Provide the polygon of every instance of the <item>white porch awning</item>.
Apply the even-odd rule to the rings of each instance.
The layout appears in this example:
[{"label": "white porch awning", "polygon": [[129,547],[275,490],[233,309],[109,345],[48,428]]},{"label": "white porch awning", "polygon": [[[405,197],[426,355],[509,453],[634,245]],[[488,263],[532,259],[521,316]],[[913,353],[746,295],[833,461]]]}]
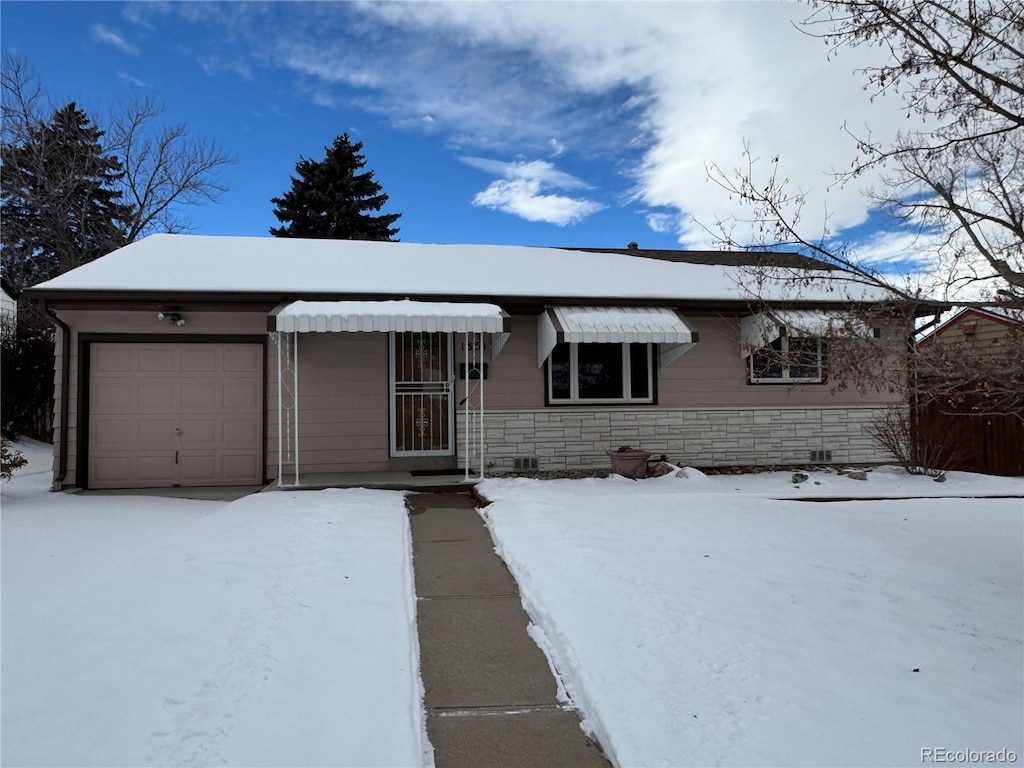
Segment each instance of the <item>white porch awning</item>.
[{"label": "white porch awning", "polygon": [[698,341],[698,335],[675,309],[662,307],[549,307],[538,318],[538,367],[543,366],[557,343],[656,343],[661,345],[661,363],[664,367],[686,352]]},{"label": "white porch awning", "polygon": [[741,318],[741,358],[746,358],[754,351],[770,344],[778,339],[784,333],[788,336],[811,337],[821,337],[836,336],[870,338],[874,335],[874,329],[862,320],[841,311],[797,310],[772,310]]},{"label": "white porch awning", "polygon": [[406,300],[386,301],[296,301],[275,309],[269,317],[269,331],[290,332],[436,332],[503,333],[509,331],[510,318],[498,305],[481,303],[430,302]]}]

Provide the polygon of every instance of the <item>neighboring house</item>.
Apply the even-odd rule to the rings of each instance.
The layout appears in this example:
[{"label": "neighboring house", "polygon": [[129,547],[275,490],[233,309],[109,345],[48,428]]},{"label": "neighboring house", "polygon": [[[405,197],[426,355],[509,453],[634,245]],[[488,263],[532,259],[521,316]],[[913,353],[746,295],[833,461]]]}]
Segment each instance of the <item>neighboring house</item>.
[{"label": "neighboring house", "polygon": [[[275,478],[288,485],[326,473],[473,468],[474,474],[607,467],[607,451],[628,444],[695,466],[885,461],[863,427],[898,395],[839,388],[828,379],[825,349],[814,333],[851,303],[883,311],[890,297],[836,277],[790,296],[784,286],[761,287],[770,310],[752,311],[742,268],[766,260],[798,267],[822,265],[793,255],[630,251],[170,235],[153,235],[30,290],[55,312],[62,327],[57,350],[56,485],[98,488],[259,483]],[[763,355],[765,347],[795,353],[793,365],[779,365]],[[885,332],[905,340],[904,325],[890,320]]]},{"label": "neighboring house", "polygon": [[958,345],[960,349],[967,351],[981,351],[1004,344],[1011,331],[1024,328],[1024,311],[996,308],[964,308],[942,323],[918,342],[920,346],[938,342]]},{"label": "neighboring house", "polygon": [[1016,308],[963,308],[919,341],[914,367],[917,384],[913,423],[915,445],[922,456],[931,456],[945,468],[1013,476],[1024,475],[1024,311]]},{"label": "neighboring house", "polygon": [[17,295],[5,278],[0,277],[0,321],[6,326],[15,327],[17,319]]}]

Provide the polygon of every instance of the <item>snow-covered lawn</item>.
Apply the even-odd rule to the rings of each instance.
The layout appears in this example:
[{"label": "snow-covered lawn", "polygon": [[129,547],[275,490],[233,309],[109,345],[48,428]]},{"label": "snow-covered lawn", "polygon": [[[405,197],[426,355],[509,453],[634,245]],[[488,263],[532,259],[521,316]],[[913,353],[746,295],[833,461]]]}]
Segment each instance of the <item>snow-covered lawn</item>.
[{"label": "snow-covered lawn", "polygon": [[[593,731],[618,765],[918,765],[922,749],[1014,750],[1023,761],[1024,503],[1019,499],[912,499],[836,503],[775,500],[791,496],[968,496],[1022,493],[1024,480],[951,473],[945,484],[876,469],[866,482],[818,473],[795,489],[786,473],[650,480],[486,481],[481,491],[495,502],[483,512],[500,550],[517,579],[540,641]],[[401,494],[376,491],[268,492],[230,503],[133,496],[49,494],[49,447],[28,444],[29,466],[0,488],[2,535],[2,732],[4,765],[413,766],[432,762],[423,727],[407,518]]]},{"label": "snow-covered lawn", "polygon": [[401,493],[362,490],[258,494],[230,503],[131,496],[92,496],[49,493],[49,447],[28,444],[29,466],[2,487],[2,754],[4,765],[127,766],[168,765],[301,766],[409,766],[431,761],[423,729],[407,515]]},{"label": "snow-covered lawn", "polygon": [[[1024,761],[1024,554],[1024,502],[1020,499],[906,499],[894,501],[815,502],[779,501],[764,496],[792,494],[787,474],[706,478],[692,471],[688,480],[669,477],[635,483],[621,478],[575,481],[496,480],[484,482],[481,493],[494,502],[483,513],[500,551],[518,582],[538,637],[590,728],[618,766],[786,765],[921,765],[923,750],[1013,750]],[[1021,493],[1022,480],[953,474],[946,483],[876,471],[866,483],[832,475],[814,476],[803,488],[826,496]]]}]

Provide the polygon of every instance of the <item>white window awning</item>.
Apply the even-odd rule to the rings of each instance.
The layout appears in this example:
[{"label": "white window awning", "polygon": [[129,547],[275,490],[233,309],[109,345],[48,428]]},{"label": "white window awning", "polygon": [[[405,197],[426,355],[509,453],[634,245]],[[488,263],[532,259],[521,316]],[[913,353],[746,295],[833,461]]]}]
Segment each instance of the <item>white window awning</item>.
[{"label": "white window awning", "polygon": [[669,364],[690,349],[698,340],[698,334],[675,309],[663,307],[549,307],[538,318],[538,367],[542,366],[558,343],[656,343],[662,345],[660,352],[662,366]]},{"label": "white window awning", "polygon": [[272,332],[416,332],[505,333],[510,330],[510,317],[498,306],[493,304],[469,303],[431,302],[407,300],[386,301],[296,301],[276,308],[268,317],[268,329]]},{"label": "white window awning", "polygon": [[741,318],[741,358],[746,358],[755,350],[765,347],[777,340],[784,333],[788,336],[825,338],[831,336],[870,338],[874,335],[874,329],[862,320],[842,311],[796,310],[770,310]]}]

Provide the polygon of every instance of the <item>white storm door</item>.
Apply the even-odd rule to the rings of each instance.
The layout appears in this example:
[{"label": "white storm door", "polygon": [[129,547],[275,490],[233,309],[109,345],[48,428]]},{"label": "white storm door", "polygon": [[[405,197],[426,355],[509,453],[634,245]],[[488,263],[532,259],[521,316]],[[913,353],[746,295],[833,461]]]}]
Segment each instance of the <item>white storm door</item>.
[{"label": "white storm door", "polygon": [[452,400],[453,370],[452,337],[451,333],[421,332],[391,332],[390,337],[390,410],[391,456],[454,456],[454,405]]}]

